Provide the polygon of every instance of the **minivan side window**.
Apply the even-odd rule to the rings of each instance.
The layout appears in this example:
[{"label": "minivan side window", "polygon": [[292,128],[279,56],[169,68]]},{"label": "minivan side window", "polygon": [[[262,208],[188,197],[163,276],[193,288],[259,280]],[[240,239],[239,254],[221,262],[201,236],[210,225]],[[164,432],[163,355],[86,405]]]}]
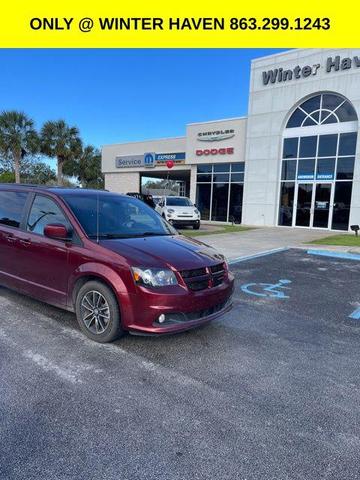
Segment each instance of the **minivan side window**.
[{"label": "minivan side window", "polygon": [[30,232],[42,235],[44,235],[44,229],[46,225],[51,224],[61,224],[70,229],[70,223],[66,218],[61,210],[53,200],[48,197],[40,195],[36,195],[35,199],[32,205],[28,219],[26,229]]},{"label": "minivan side window", "polygon": [[27,193],[25,192],[4,191],[0,191],[0,225],[5,225],[10,227],[19,228],[23,212],[27,197]]}]

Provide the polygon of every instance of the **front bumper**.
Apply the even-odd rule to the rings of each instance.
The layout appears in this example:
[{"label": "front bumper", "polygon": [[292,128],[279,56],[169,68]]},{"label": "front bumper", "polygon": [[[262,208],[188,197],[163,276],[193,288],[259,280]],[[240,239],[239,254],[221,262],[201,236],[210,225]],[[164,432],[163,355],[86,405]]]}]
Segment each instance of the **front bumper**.
[{"label": "front bumper", "polygon": [[168,221],[171,222],[176,225],[190,226],[195,225],[199,225],[200,223],[200,219],[196,218],[182,218],[170,217],[169,216]]},{"label": "front bumper", "polygon": [[[221,285],[197,292],[191,291],[180,285],[168,288],[161,292],[155,289],[139,288],[139,293],[130,295],[127,314],[123,320],[123,327],[131,333],[138,334],[162,334],[175,333],[191,329],[211,321],[223,315],[231,309],[232,305],[231,299],[234,288],[234,277],[229,271],[227,277]],[[158,319],[161,314],[165,314],[165,323],[159,323]]]}]

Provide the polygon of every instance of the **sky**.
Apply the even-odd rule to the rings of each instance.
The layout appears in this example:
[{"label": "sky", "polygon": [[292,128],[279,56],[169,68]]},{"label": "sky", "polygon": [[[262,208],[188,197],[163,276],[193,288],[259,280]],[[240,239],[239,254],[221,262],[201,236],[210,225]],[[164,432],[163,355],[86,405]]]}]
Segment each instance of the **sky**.
[{"label": "sky", "polygon": [[242,116],[247,115],[250,65],[251,59],[283,51],[279,49],[91,49],[47,49],[29,50],[5,49],[0,51],[1,74],[0,79],[0,111],[12,109],[23,111],[33,119],[38,129],[47,120],[63,119],[70,124],[78,127],[84,142],[100,147],[105,144],[128,142],[185,135],[185,125],[190,123]]}]

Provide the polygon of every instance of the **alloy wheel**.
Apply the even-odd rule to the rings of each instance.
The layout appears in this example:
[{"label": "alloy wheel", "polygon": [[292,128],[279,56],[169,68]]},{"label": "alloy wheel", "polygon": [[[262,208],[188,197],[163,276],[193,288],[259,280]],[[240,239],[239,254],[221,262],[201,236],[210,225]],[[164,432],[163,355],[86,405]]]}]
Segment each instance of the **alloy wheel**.
[{"label": "alloy wheel", "polygon": [[84,295],[81,302],[81,318],[85,327],[92,333],[98,335],[104,333],[108,326],[110,321],[110,312],[109,305],[105,297],[99,292],[95,290],[91,290]]}]

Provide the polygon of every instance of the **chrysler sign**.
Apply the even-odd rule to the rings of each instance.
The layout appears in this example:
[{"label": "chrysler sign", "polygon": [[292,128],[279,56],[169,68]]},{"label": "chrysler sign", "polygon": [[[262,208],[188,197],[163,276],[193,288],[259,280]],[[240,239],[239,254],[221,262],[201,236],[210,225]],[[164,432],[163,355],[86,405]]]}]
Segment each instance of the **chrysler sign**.
[{"label": "chrysler sign", "polygon": [[235,133],[233,129],[226,129],[224,130],[218,130],[203,132],[198,133],[197,138],[198,141],[211,142],[213,142],[225,140],[231,138],[235,136]]}]

